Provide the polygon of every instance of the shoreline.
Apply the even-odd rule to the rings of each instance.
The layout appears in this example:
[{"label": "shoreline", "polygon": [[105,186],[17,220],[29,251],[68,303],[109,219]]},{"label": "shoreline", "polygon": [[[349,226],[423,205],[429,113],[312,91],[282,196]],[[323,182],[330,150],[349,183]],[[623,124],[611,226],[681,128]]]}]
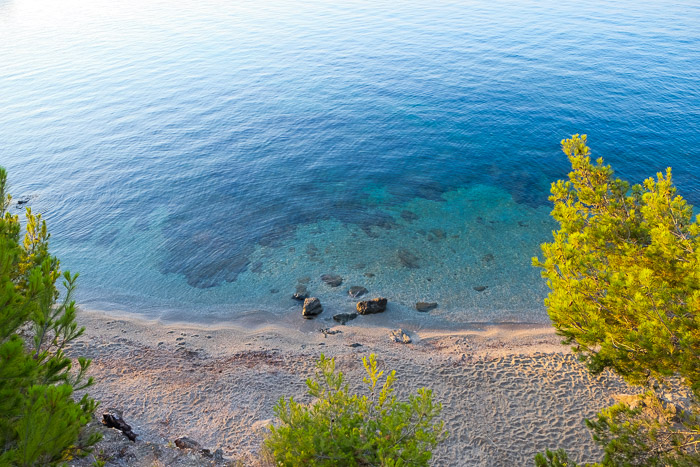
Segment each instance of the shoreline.
[{"label": "shoreline", "polygon": [[[262,328],[286,330],[292,329],[306,332],[323,328],[339,326],[338,322],[332,320],[333,315],[342,312],[350,312],[355,310],[334,310],[336,313],[327,313],[326,310],[310,319],[304,319],[301,314],[302,305],[300,301],[297,307],[274,311],[260,309],[247,311],[228,318],[214,316],[215,322],[207,322],[200,317],[195,317],[195,321],[187,321],[167,315],[151,318],[140,313],[115,309],[87,309],[81,306],[79,312],[86,320],[118,319],[144,325],[154,325],[164,327],[178,327],[205,330],[227,330],[239,332],[253,332]],[[470,333],[479,333],[489,330],[499,329],[503,331],[538,330],[544,335],[555,333],[549,322],[495,321],[470,321],[464,322],[452,321],[430,316],[430,312],[420,312],[413,310],[416,314],[412,316],[401,313],[397,314],[390,303],[386,312],[376,314],[358,315],[359,319],[348,321],[351,327],[360,328],[380,328],[389,330],[401,326],[420,332],[453,334]],[[421,319],[427,317],[431,320]]]},{"label": "shoreline", "polygon": [[101,403],[101,409],[118,408],[143,441],[164,445],[181,436],[189,436],[213,451],[219,447],[228,456],[252,465],[262,439],[259,431],[274,418],[273,407],[280,397],[290,397],[307,402],[304,380],[313,374],[314,363],[321,353],[336,358],[336,368],[344,373],[352,389],[360,389],[363,372],[361,358],[374,352],[383,368],[397,371],[396,392],[401,398],[421,387],[433,388],[435,400],[443,402],[443,415],[450,437],[435,450],[432,465],[531,465],[535,452],[565,447],[576,461],[594,461],[600,454],[583,422],[611,403],[615,394],[635,392],[610,373],[592,377],[561,342],[551,326],[535,324],[473,325],[471,329],[404,329],[414,341],[408,345],[391,342],[387,335],[392,328],[369,323],[326,326],[324,321],[299,319],[298,329],[285,320],[255,323],[244,327],[230,324],[204,325],[147,320],[132,314],[117,316],[102,312],[80,310],[77,322],[87,330],[69,352],[94,359],[89,373],[96,381],[88,392]]}]

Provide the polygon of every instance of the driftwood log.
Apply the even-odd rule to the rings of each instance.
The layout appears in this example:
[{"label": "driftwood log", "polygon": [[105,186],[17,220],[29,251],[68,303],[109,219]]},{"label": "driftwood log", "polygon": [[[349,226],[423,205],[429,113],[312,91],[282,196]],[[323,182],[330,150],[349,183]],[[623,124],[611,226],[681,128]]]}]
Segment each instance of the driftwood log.
[{"label": "driftwood log", "polygon": [[122,413],[119,409],[109,408],[103,414],[103,419],[102,423],[108,427],[117,429],[123,432],[126,437],[133,442],[135,442],[137,436],[132,430],[131,426],[124,421]]}]

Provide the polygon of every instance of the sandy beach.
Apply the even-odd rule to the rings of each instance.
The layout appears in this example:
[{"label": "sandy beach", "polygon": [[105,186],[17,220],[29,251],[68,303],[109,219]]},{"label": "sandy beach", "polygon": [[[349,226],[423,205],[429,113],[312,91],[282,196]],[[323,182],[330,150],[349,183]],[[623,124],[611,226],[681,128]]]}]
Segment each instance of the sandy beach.
[{"label": "sandy beach", "polygon": [[[336,357],[336,367],[344,372],[352,386],[359,388],[363,372],[361,357],[375,352],[384,368],[397,370],[397,393],[403,397],[421,387],[433,388],[435,399],[441,401],[449,439],[436,450],[432,465],[469,466],[532,465],[533,455],[547,448],[565,448],[576,461],[594,461],[600,456],[583,421],[614,401],[613,396],[635,392],[610,373],[593,378],[559,341],[551,327],[539,325],[474,325],[471,329],[453,330],[405,329],[414,342],[406,345],[389,341],[389,327],[355,320],[347,325],[327,327],[327,322],[294,316],[284,320],[271,316],[248,319],[247,326],[200,326],[144,320],[135,316],[114,317],[100,312],[80,311],[78,322],[88,330],[70,351],[93,359],[91,374],[97,382],[89,392],[102,403],[100,409],[118,407],[139,436],[139,441],[165,446],[181,435],[190,437],[212,451],[220,447],[228,459],[253,465],[261,442],[261,430],[274,418],[273,407],[278,398],[288,395],[307,402],[304,379],[313,374],[314,363],[320,354]],[[158,465],[153,459],[132,459],[127,465]]]}]

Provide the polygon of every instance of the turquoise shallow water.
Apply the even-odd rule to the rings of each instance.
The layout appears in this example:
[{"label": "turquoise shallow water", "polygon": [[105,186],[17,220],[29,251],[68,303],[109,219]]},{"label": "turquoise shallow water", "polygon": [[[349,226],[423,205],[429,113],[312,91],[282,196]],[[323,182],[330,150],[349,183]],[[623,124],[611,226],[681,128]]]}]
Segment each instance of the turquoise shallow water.
[{"label": "turquoise shallow water", "polygon": [[[238,2],[166,0],[147,2],[0,0],[0,164],[8,168],[14,196],[27,198],[49,220],[53,248],[65,267],[81,273],[79,300],[87,308],[136,311],[147,316],[211,322],[226,321],[252,309],[283,315],[298,313],[299,306],[289,298],[300,280],[327,305],[325,316],[354,307],[346,288],[357,284],[390,299],[392,317],[428,323],[547,322],[542,302],[547,288],[529,262],[553,228],[547,202],[548,185],[568,172],[558,141],[575,132],[586,132],[596,155],[603,155],[623,176],[636,182],[671,165],[681,193],[697,206],[700,199],[698,148],[700,135],[700,7],[696,2],[540,1],[401,2]],[[439,308],[424,316],[411,309],[417,300],[438,301]],[[331,289],[319,280],[324,273],[340,274],[343,286]]]}]

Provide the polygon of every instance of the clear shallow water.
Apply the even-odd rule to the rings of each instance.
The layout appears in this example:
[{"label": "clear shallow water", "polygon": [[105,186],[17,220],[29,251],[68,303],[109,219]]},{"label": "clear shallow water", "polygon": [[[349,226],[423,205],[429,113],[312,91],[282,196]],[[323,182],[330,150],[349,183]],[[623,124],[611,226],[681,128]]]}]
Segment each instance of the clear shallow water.
[{"label": "clear shallow water", "polygon": [[[450,323],[496,321],[547,322],[542,302],[547,288],[529,262],[554,227],[548,216],[548,185],[568,172],[558,141],[576,132],[588,132],[590,145],[626,178],[638,181],[671,165],[682,195],[700,204],[700,164],[696,151],[700,141],[700,6],[695,2],[481,2],[303,2],[133,1],[119,2],[0,0],[0,164],[8,168],[14,197],[28,196],[49,221],[53,248],[65,268],[81,272],[79,301],[88,308],[137,311],[148,316],[223,322],[251,309],[282,315],[300,312],[290,297],[300,279],[327,307],[325,316],[354,307],[345,291],[356,284],[391,299],[390,313],[398,320]],[[440,307],[426,316],[411,309],[416,300],[439,301]],[[333,290],[318,279],[324,272],[341,274],[344,285]]]}]

